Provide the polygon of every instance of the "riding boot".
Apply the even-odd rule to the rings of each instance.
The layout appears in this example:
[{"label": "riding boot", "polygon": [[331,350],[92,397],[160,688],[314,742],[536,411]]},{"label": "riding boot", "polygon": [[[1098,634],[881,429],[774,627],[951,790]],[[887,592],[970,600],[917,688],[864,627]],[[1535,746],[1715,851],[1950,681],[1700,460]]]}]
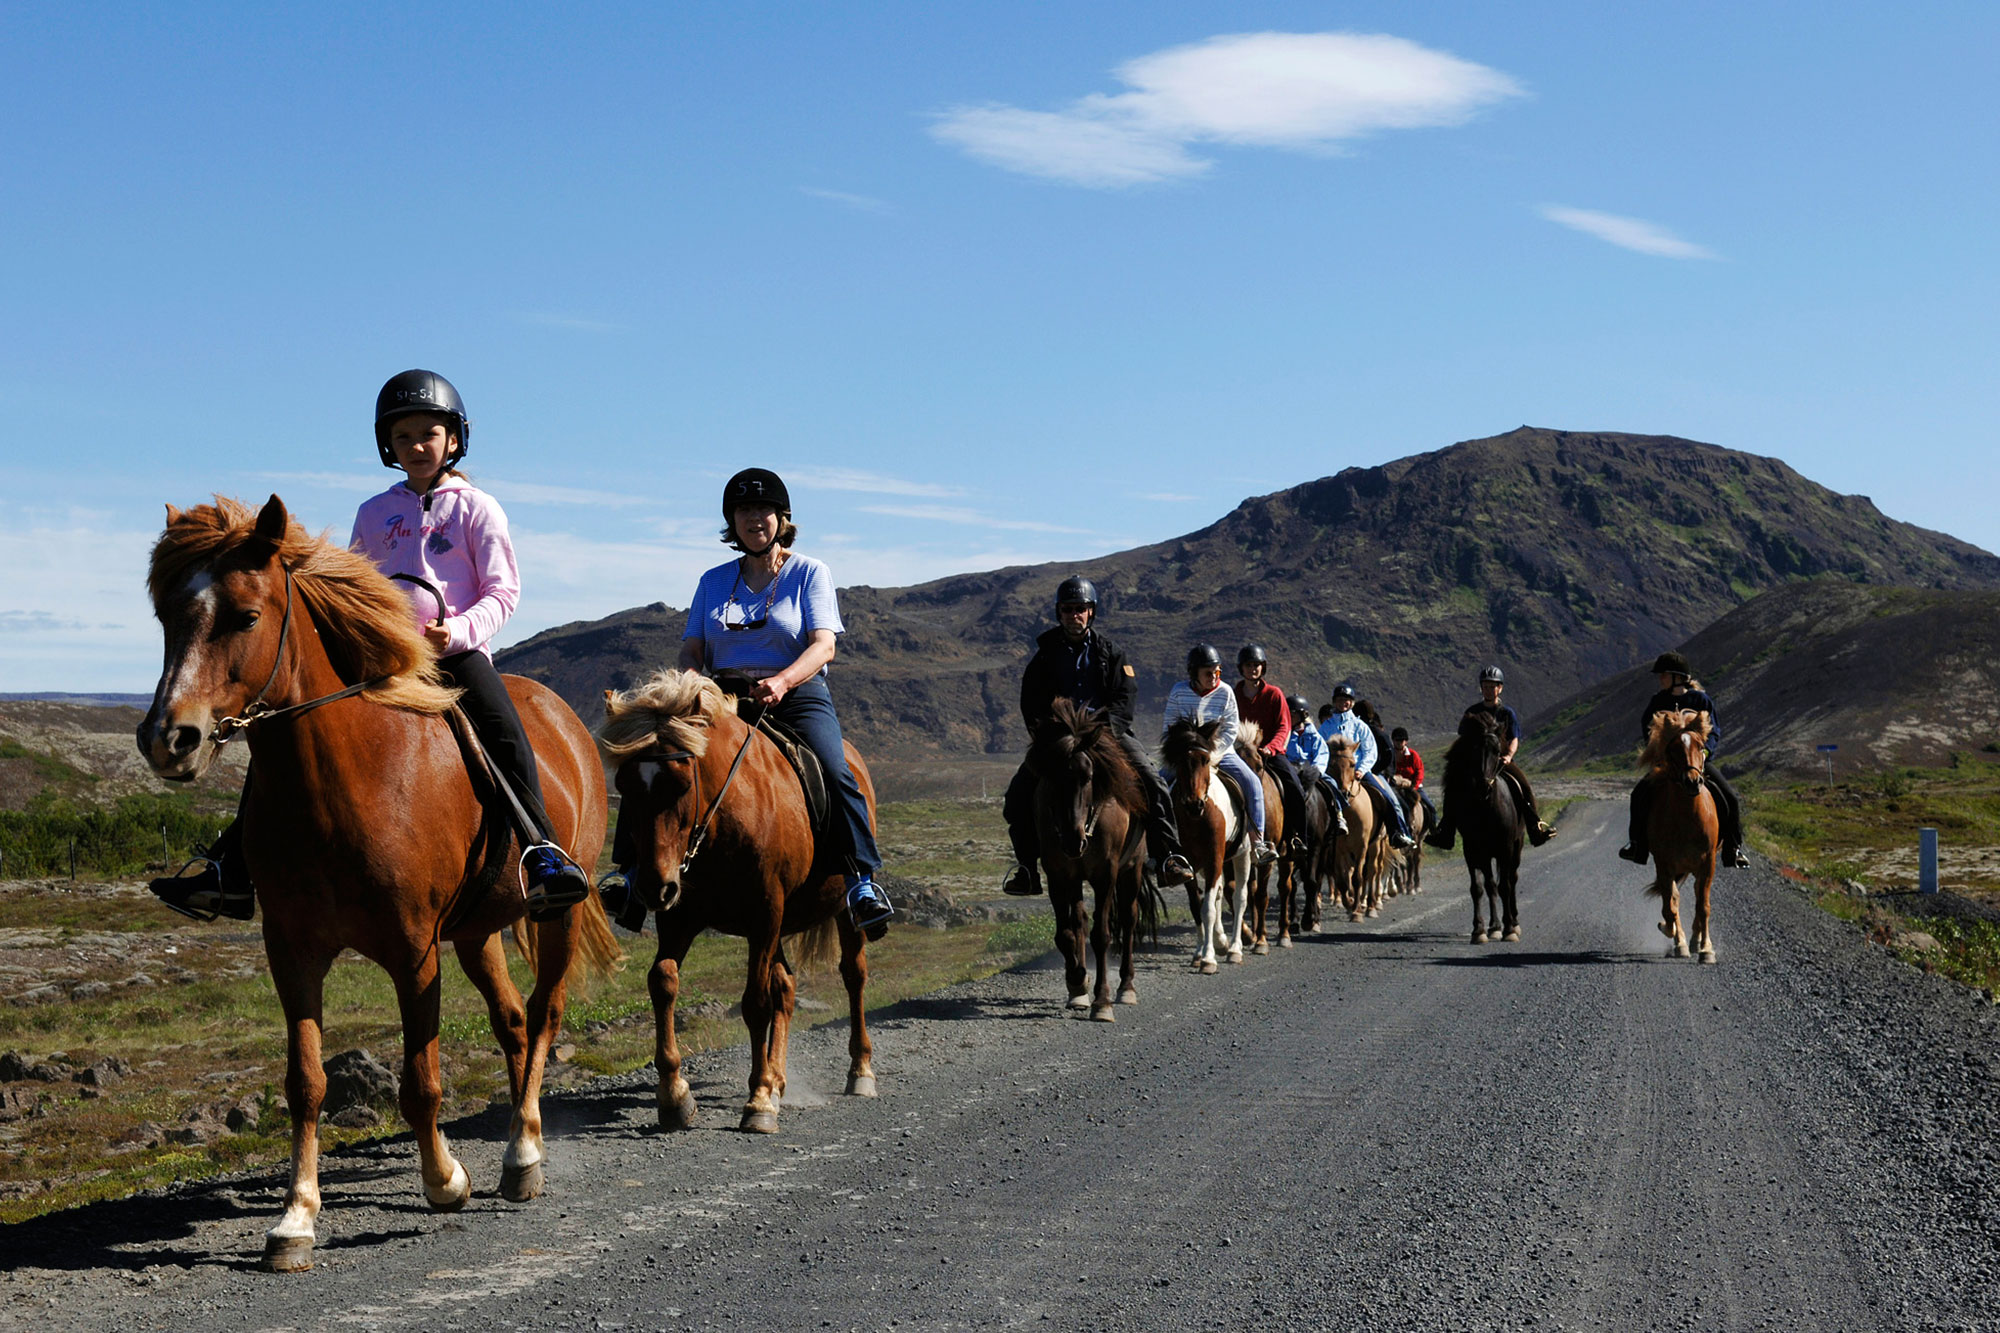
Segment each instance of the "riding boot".
[{"label": "riding boot", "polygon": [[1555,834],[1556,830],[1541,819],[1531,787],[1523,772],[1511,761],[1507,761],[1502,769],[1513,783],[1516,795],[1516,803],[1524,824],[1530,844],[1538,847],[1548,842]]},{"label": "riding boot", "polygon": [[1426,834],[1423,840],[1426,844],[1440,850],[1448,851],[1453,848],[1455,840],[1455,831],[1452,824],[1450,806],[1448,802],[1444,813],[1432,831]]},{"label": "riding boot", "polygon": [[1344,795],[1331,779],[1322,774],[1319,779],[1327,794],[1332,817],[1332,832],[1334,836],[1343,837],[1349,833],[1349,827],[1346,817]]},{"label": "riding boot", "polygon": [[1731,868],[1747,868],[1750,863],[1742,851],[1742,838],[1740,800],[1730,785],[1711,770],[1706,776],[1705,780],[1717,807],[1719,816],[1719,864]]},{"label": "riding boot", "polygon": [[[172,910],[197,921],[208,922],[221,917],[246,921],[253,918],[256,898],[241,851],[241,812],[224,828],[206,848],[199,849],[178,874],[155,878],[149,882],[149,890]],[[188,867],[199,867],[194,874],[187,874]]]},{"label": "riding boot", "polygon": [[1179,884],[1192,877],[1192,866],[1181,852],[1177,824],[1172,808],[1171,794],[1166,783],[1134,738],[1128,734],[1120,736],[1120,740],[1146,793],[1147,801],[1146,836],[1151,859],[1156,862],[1158,883],[1164,886]]},{"label": "riding boot", "polygon": [[1627,845],[1618,852],[1619,857],[1643,866],[1649,858],[1647,831],[1652,792],[1651,778],[1645,778],[1636,785],[1631,796]]}]

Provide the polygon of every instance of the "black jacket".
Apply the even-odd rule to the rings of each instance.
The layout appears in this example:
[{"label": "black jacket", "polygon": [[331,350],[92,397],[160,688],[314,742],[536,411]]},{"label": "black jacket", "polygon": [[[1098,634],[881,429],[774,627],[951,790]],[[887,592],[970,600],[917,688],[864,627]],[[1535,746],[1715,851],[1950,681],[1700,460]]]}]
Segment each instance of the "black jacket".
[{"label": "black jacket", "polygon": [[1677,693],[1670,690],[1657,691],[1647,705],[1641,719],[1640,737],[1643,744],[1648,738],[1653,714],[1664,711],[1683,711],[1706,712],[1709,717],[1710,729],[1706,747],[1710,753],[1720,753],[1720,725],[1711,698],[1702,690],[1690,688]]},{"label": "black jacket", "polygon": [[1111,641],[1093,628],[1085,636],[1088,652],[1081,680],[1076,679],[1075,665],[1079,648],[1072,646],[1058,626],[1039,635],[1036,651],[1024,670],[1021,687],[1021,711],[1030,732],[1050,715],[1055,698],[1083,696],[1077,702],[1108,711],[1119,733],[1132,733],[1137,688],[1135,672]]}]

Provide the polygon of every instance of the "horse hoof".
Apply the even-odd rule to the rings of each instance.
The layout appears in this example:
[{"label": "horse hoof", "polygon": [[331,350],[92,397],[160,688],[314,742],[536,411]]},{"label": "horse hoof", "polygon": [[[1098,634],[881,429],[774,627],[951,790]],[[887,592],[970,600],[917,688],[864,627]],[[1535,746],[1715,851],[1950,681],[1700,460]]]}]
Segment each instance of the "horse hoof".
[{"label": "horse hoof", "polygon": [[1116,1003],[1124,1005],[1135,1005],[1139,1003],[1139,997],[1136,989],[1128,986],[1120,989],[1116,998]]},{"label": "horse hoof", "polygon": [[683,1088],[678,1094],[660,1104],[658,1110],[659,1127],[669,1130],[685,1130],[693,1128],[697,1119],[697,1104],[689,1089]]},{"label": "horse hoof", "polygon": [[1282,936],[1278,941],[1278,947],[1286,949],[1293,948],[1295,944],[1291,936]]},{"label": "horse hoof", "polygon": [[1268,942],[1260,941],[1254,945],[1251,951],[1255,956],[1263,956],[1270,954],[1270,946]]},{"label": "horse hoof", "polygon": [[1239,948],[1228,952],[1225,956],[1225,961],[1233,965],[1240,965],[1243,961],[1244,954]]},{"label": "horse hoof", "polygon": [[1098,1005],[1092,1005],[1090,1016],[1092,1021],[1104,1022],[1108,1023],[1116,1021],[1114,1004],[1108,1003]]},{"label": "horse hoof", "polygon": [[434,1190],[426,1184],[425,1191],[428,1202],[433,1211],[444,1212],[456,1212],[464,1207],[471,1195],[469,1178],[462,1164],[454,1162],[454,1171],[444,1187]]},{"label": "horse hoof", "polygon": [[264,1253],[259,1265],[264,1271],[280,1273],[303,1272],[313,1268],[314,1237],[310,1236],[296,1237],[267,1237]]},{"label": "horse hoof", "polygon": [[1350,911],[1349,918],[1350,922],[1359,922],[1363,920],[1363,913],[1358,910]]},{"label": "horse hoof", "polygon": [[1370,907],[1366,913],[1367,917],[1371,919],[1379,917],[1381,909],[1378,905],[1377,907]]},{"label": "horse hoof", "polygon": [[1702,964],[1714,965],[1718,962],[1716,951],[1712,948],[1705,948],[1699,952],[1699,959]]},{"label": "horse hoof", "polygon": [[739,1126],[740,1132],[757,1134],[774,1135],[779,1131],[778,1116],[775,1112],[751,1109],[746,1109]]},{"label": "horse hoof", "polygon": [[871,1074],[849,1075],[846,1088],[847,1095],[860,1097],[873,1098],[878,1095],[876,1078]]},{"label": "horse hoof", "polygon": [[544,1188],[544,1174],[542,1164],[537,1163],[524,1167],[503,1169],[500,1190],[503,1197],[511,1202],[524,1202],[540,1196]]},{"label": "horse hoof", "polygon": [[1671,938],[1676,934],[1675,928],[1664,921],[1655,923],[1662,934]]},{"label": "horse hoof", "polygon": [[1486,941],[1486,936],[1484,931],[1480,929],[1476,929],[1471,932],[1470,938],[1470,942],[1475,945],[1482,944]]},{"label": "horse hoof", "polygon": [[1078,993],[1070,997],[1067,1002],[1067,1007],[1071,1009],[1086,1009],[1091,1007],[1091,1000],[1088,993]]},{"label": "horse hoof", "polygon": [[1519,942],[1522,937],[1522,931],[1517,927],[1507,929],[1502,937],[1503,941],[1508,942]]},{"label": "horse hoof", "polygon": [[1668,956],[1678,958],[1686,958],[1690,956],[1690,952],[1685,943],[1676,941],[1669,951]]},{"label": "horse hoof", "polygon": [[1219,971],[1219,965],[1215,962],[1210,960],[1201,962],[1198,966],[1203,975],[1216,975]]}]

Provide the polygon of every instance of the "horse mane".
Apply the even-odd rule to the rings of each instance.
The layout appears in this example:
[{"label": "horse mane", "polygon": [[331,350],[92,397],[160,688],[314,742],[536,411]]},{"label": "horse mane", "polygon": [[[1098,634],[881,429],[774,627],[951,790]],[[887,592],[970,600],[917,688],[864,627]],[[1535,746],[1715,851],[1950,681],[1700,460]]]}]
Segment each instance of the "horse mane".
[{"label": "horse mane", "polygon": [[1444,786],[1449,800],[1451,791],[1476,783],[1482,789],[1487,781],[1486,766],[1489,759],[1497,758],[1502,749],[1497,721],[1483,714],[1467,713],[1461,717],[1456,738],[1447,750],[1445,758]]},{"label": "horse mane", "polygon": [[1234,745],[1235,751],[1254,772],[1263,773],[1265,766],[1260,749],[1264,737],[1259,724],[1248,720],[1240,722]]},{"label": "horse mane", "polygon": [[1052,702],[1050,716],[1038,725],[1030,749],[1029,760],[1032,767],[1050,758],[1063,759],[1080,750],[1093,759],[1093,785],[1097,795],[1107,795],[1131,811],[1146,811],[1149,803],[1138,777],[1104,710],[1086,708],[1065,697],[1059,697]]},{"label": "horse mane", "polygon": [[[291,572],[293,587],[313,620],[336,674],[348,684],[385,676],[385,684],[362,692],[362,697],[387,706],[428,714],[443,713],[461,693],[442,684],[434,652],[414,623],[408,598],[365,556],[310,533],[289,515],[285,534],[275,547],[276,558]],[[198,570],[240,554],[263,559],[263,539],[256,531],[259,512],[236,500],[216,494],[213,502],[182,511],[169,508],[168,524],[151,553],[147,587],[156,610]]]},{"label": "horse mane", "polygon": [[712,720],[721,714],[736,714],[736,700],[725,694],[715,681],[695,671],[661,669],[640,687],[620,692],[605,692],[605,716],[596,733],[600,752],[608,762],[657,748],[681,750],[700,758],[707,750]]},{"label": "horse mane", "polygon": [[1646,744],[1642,755],[1641,766],[1649,770],[1658,771],[1664,769],[1669,755],[1669,746],[1673,736],[1693,732],[1706,744],[1710,729],[1708,713],[1691,709],[1687,710],[1662,710],[1653,714],[1649,720]]},{"label": "horse mane", "polygon": [[1328,777],[1335,777],[1336,767],[1344,764],[1349,773],[1355,769],[1354,758],[1357,746],[1355,741],[1345,736],[1330,738],[1327,742],[1329,752],[1328,767]]},{"label": "horse mane", "polygon": [[1192,758],[1196,751],[1213,756],[1214,738],[1219,728],[1219,723],[1199,723],[1189,716],[1177,720],[1170,725],[1162,741],[1162,757],[1168,764],[1176,767]]}]

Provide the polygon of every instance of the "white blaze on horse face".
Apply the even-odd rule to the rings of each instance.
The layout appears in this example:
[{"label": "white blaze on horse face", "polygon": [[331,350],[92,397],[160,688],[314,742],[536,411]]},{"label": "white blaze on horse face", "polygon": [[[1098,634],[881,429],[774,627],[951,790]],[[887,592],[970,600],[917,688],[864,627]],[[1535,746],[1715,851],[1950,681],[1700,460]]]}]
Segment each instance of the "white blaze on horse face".
[{"label": "white blaze on horse face", "polygon": [[[161,736],[182,711],[181,694],[200,676],[203,657],[202,646],[209,641],[220,597],[211,571],[198,568],[165,607],[155,608],[162,622],[164,642],[163,668],[148,716],[154,737]],[[206,713],[206,708],[197,704],[197,712]]]}]

